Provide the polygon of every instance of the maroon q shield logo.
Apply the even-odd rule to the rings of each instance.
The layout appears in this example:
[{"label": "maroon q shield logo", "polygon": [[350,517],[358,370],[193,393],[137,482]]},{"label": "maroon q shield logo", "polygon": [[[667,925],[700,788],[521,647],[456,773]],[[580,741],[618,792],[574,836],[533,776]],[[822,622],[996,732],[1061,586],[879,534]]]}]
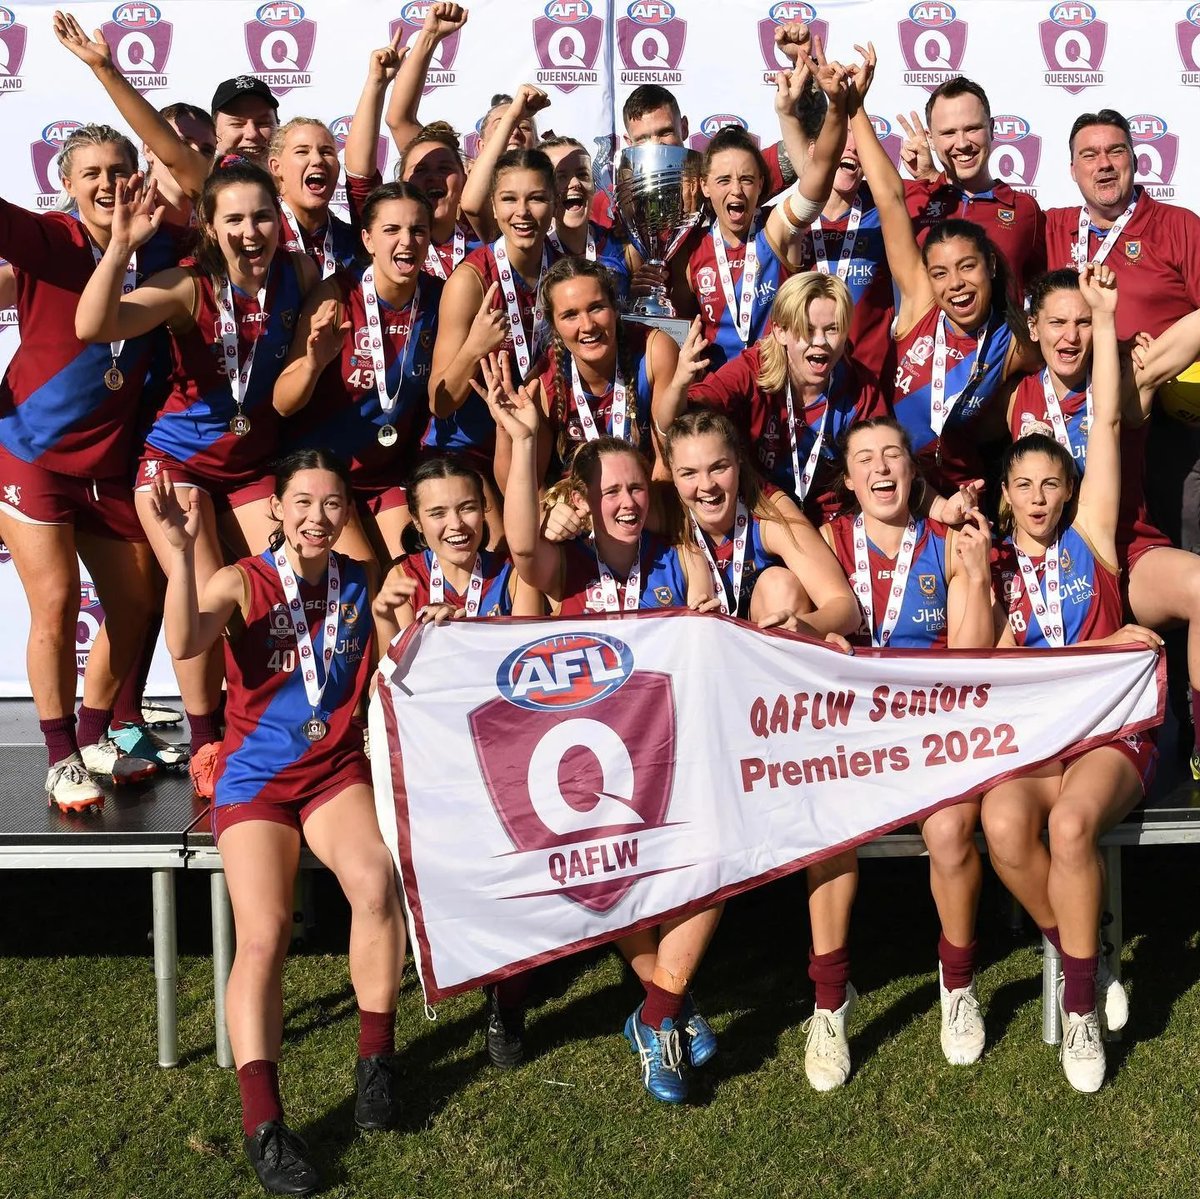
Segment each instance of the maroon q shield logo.
[{"label": "maroon q shield logo", "polygon": [[[595,695],[575,704],[552,694],[557,684],[547,686],[545,706],[498,696],[473,711],[468,718],[479,765],[494,811],[517,852],[547,850],[547,887],[596,913],[608,912],[637,882],[637,835],[665,824],[673,785],[676,744],[675,706],[669,675],[631,670],[632,656],[614,670],[602,665],[598,673],[626,674],[614,689],[595,688],[589,678],[576,683]],[[587,675],[586,655],[601,654],[606,665],[617,660],[602,638],[567,633],[555,648],[547,643],[533,648],[548,671],[560,674],[575,668]],[[596,843],[604,843],[603,860],[597,857]],[[620,877],[605,877],[622,869]]]},{"label": "maroon q shield logo", "polygon": [[41,194],[38,198],[38,209],[55,206],[61,187],[61,182],[55,165],[55,161],[65,142],[72,133],[81,127],[81,123],[73,120],[57,120],[44,127],[40,140],[32,143],[30,148],[32,169]]},{"label": "maroon q shield logo", "polygon": [[1200,2],[1190,5],[1185,19],[1176,23],[1176,41],[1183,69],[1180,81],[1186,85],[1200,85]]},{"label": "maroon q shield logo", "polygon": [[824,46],[828,46],[829,23],[818,16],[814,5],[796,0],[781,0],[770,8],[768,16],[757,23],[759,46],[765,68],[763,82],[774,85],[775,72],[791,70],[793,65],[775,46],[775,30],[782,25],[793,23],[805,23],[813,36],[819,38]]},{"label": "maroon q shield logo", "polygon": [[906,85],[919,86],[931,92],[948,79],[960,73],[967,42],[967,24],[959,19],[953,7],[942,0],[923,0],[910,8],[908,17],[897,24],[901,51],[907,68],[902,78]]},{"label": "maroon q shield logo", "polygon": [[1171,199],[1174,195],[1174,189],[1171,185],[1178,159],[1179,139],[1176,134],[1169,132],[1165,120],[1152,114],[1139,114],[1130,118],[1129,123],[1133,138],[1136,161],[1136,182],[1143,184],[1155,199]]},{"label": "maroon q shield logo", "polygon": [[903,142],[903,138],[893,132],[891,124],[885,118],[875,115],[869,115],[878,140],[893,163],[898,169],[900,164],[900,154]]},{"label": "maroon q shield logo", "polygon": [[308,71],[315,45],[317,23],[305,17],[302,6],[287,0],[260,5],[254,20],[245,23],[245,42],[252,71],[263,79],[277,96],[284,94],[296,87],[307,86],[312,82]]},{"label": "maroon q shield logo", "polygon": [[113,19],[101,27],[103,36],[111,48],[116,66],[136,90],[143,93],[151,89],[165,87],[168,81],[165,73],[172,42],[173,24],[162,19],[161,11],[155,4],[130,2],[119,5],[113,12]]},{"label": "maroon q shield logo", "polygon": [[1084,0],[1057,3],[1052,6],[1049,19],[1039,23],[1039,37],[1047,69],[1043,79],[1046,84],[1061,87],[1070,94],[1074,95],[1104,82],[1102,67],[1107,38],[1107,24],[1097,18],[1096,9]]},{"label": "maroon q shield logo", "polygon": [[77,618],[76,637],[76,660],[78,677],[83,677],[89,654],[104,618],[104,613],[94,584],[85,579],[81,582],[80,597],[80,610]]},{"label": "maroon q shield logo", "polygon": [[677,18],[674,6],[666,0],[635,0],[627,6],[626,15],[617,19],[615,27],[617,50],[624,68],[621,74],[621,83],[679,83],[682,77],[679,71],[686,40],[686,22]]},{"label": "maroon q shield logo", "polygon": [[603,39],[604,21],[594,14],[591,0],[549,0],[543,14],[533,21],[533,35],[536,54],[541,67],[535,74],[535,83],[568,93],[583,85],[598,84],[599,74],[595,67]]},{"label": "maroon q shield logo", "polygon": [[1002,114],[993,118],[993,146],[989,166],[993,175],[1010,186],[1020,190],[1034,190],[1043,140],[1031,131],[1028,121],[1016,114]]},{"label": "maroon q shield logo", "polygon": [[[439,87],[454,85],[457,81],[457,74],[453,69],[460,43],[460,31],[456,30],[438,44],[434,51],[426,77],[423,94],[428,94]],[[402,44],[409,47],[422,29],[424,20],[432,4],[432,0],[416,0],[403,6],[399,19],[391,21],[389,25],[389,39],[394,38],[398,30],[402,31]]]},{"label": "maroon q shield logo", "polygon": [[0,91],[11,90],[20,90],[22,83],[20,72],[27,43],[27,27],[17,22],[14,12],[6,7],[0,5]]}]

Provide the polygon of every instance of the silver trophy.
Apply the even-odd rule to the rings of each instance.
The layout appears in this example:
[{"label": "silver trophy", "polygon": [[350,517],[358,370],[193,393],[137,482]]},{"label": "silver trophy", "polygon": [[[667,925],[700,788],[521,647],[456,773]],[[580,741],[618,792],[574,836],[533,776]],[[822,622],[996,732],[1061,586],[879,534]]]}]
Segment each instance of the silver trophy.
[{"label": "silver trophy", "polygon": [[[681,146],[648,144],[623,148],[615,164],[615,194],[619,213],[631,240],[646,265],[665,267],[688,233],[699,223],[701,198],[699,183],[701,154]],[[650,294],[638,299],[626,321],[662,328],[680,344],[685,340],[690,322],[678,318],[662,284]]]}]

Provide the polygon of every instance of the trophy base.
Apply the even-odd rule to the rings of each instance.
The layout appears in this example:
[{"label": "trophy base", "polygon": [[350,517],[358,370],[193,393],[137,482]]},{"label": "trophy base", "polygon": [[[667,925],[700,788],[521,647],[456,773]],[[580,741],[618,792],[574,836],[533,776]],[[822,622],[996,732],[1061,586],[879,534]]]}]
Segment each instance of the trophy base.
[{"label": "trophy base", "polygon": [[635,313],[623,315],[620,319],[625,323],[642,325],[662,330],[670,336],[681,348],[687,337],[690,327],[690,322],[686,319],[671,317],[650,316]]}]

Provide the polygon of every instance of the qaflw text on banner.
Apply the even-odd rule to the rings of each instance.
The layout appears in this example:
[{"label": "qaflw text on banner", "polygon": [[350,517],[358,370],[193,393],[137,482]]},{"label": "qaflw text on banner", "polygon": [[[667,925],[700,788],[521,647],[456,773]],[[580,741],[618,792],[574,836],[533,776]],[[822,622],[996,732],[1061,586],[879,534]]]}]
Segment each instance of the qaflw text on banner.
[{"label": "qaflw text on banner", "polygon": [[415,627],[385,657],[371,722],[376,800],[383,835],[398,864],[410,914],[413,948],[427,996],[434,1000],[600,942],[674,912],[710,904],[873,837],[1041,762],[1159,724],[1162,716],[1162,678],[1153,652],[1104,648],[986,654],[863,651],[853,656],[788,634],[764,632],[725,617],[679,613],[554,621],[477,621]]}]

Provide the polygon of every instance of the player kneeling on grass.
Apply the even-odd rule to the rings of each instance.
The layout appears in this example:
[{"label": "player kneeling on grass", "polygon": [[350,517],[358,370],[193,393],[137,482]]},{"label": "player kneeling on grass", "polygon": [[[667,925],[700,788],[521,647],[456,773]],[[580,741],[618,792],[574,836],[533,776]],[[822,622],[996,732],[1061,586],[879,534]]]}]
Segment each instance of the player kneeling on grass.
[{"label": "player kneeling on grass", "polygon": [[394,1018],[405,945],[404,926],[393,864],[378,829],[360,725],[355,722],[375,663],[375,640],[386,646],[397,631],[391,611],[410,590],[396,577],[377,597],[364,565],[332,551],[353,510],[347,468],[322,450],[295,452],[278,465],[270,512],[279,525],[268,550],[216,571],[197,596],[194,551],[201,519],[194,488],[184,509],[165,472],[151,490],[154,517],[173,556],[165,607],[167,644],[175,658],[191,658],[223,639],[227,682],[227,732],[217,765],[212,823],[232,901],[237,947],[226,995],[229,1031],[237,1067],[247,1153],[263,1186],[272,1193],[308,1194],[322,1185],[305,1144],[284,1122],[277,1080],[283,1021],[281,974],[292,926],[292,899],[302,839],[336,876],[352,908],[349,965],[360,1017],[355,1123],[364,1130],[392,1126],[397,1114]]}]

